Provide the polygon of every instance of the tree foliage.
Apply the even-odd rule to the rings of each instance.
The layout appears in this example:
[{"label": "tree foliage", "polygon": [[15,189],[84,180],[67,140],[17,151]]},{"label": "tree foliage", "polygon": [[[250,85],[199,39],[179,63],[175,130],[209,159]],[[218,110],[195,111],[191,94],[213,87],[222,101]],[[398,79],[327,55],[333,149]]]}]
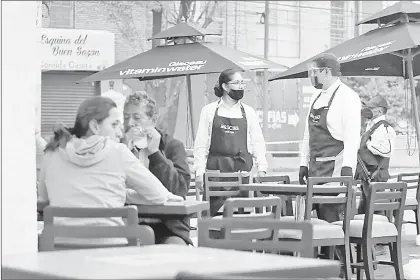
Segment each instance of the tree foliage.
[{"label": "tree foliage", "polygon": [[392,125],[397,126],[402,123],[406,123],[412,119],[411,108],[411,99],[410,92],[406,89],[408,89],[407,83],[401,78],[389,77],[374,77],[370,78],[360,77],[343,77],[342,81],[358,93],[362,101],[366,101],[378,94],[382,95],[387,101],[389,105],[389,109],[387,115],[388,120]]}]

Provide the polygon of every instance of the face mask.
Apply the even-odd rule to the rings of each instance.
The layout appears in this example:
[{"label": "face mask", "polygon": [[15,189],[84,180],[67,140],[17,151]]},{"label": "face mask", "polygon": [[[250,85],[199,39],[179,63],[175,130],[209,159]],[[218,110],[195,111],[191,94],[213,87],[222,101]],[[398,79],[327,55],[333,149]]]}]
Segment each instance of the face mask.
[{"label": "face mask", "polygon": [[230,90],[228,94],[231,98],[237,101],[243,98],[244,92],[244,90],[242,89],[240,90]]},{"label": "face mask", "polygon": [[368,108],[364,108],[363,110],[362,108],[362,116],[367,119],[371,119],[373,118],[373,114],[372,110]]},{"label": "face mask", "polygon": [[318,77],[316,76],[312,76],[311,78],[311,82],[313,86],[317,89],[321,89],[323,88],[323,84],[319,82]]}]

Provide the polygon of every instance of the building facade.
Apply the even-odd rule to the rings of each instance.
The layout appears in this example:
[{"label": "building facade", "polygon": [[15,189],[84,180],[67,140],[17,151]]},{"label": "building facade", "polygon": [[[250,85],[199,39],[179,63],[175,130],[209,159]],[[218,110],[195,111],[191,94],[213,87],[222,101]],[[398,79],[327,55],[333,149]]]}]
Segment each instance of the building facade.
[{"label": "building facade", "polygon": [[[70,126],[76,110],[82,99],[109,90],[109,81],[93,84],[75,84],[83,77],[151,48],[153,42],[145,40],[151,36],[156,25],[161,24],[161,28],[165,29],[173,25],[176,19],[180,1],[48,1],[48,7],[44,6],[43,15],[43,28],[40,37],[43,49],[43,64],[41,98],[41,127],[44,136],[50,134],[53,123],[60,119]],[[269,1],[270,9],[269,20],[268,59],[289,67],[353,37],[355,33],[355,22],[364,18],[382,9],[384,1]],[[221,36],[208,36],[207,40],[222,44],[258,56],[264,56],[264,19],[265,1],[219,1],[215,4],[211,1],[193,1],[189,18],[210,30],[221,34]],[[312,88],[306,79],[269,83],[269,124],[274,135],[286,135],[294,139],[299,139],[304,127],[303,122]],[[185,83],[179,78],[176,83],[170,84],[166,81],[156,81],[148,84],[133,80],[115,80],[115,89],[125,94],[133,90],[144,89],[153,94],[164,111],[178,110],[167,121],[177,120],[170,127],[175,127],[174,135],[185,142],[189,136],[185,131],[185,123],[190,121],[186,115]],[[212,90],[218,75],[198,75],[192,78],[194,123],[197,123],[202,106],[215,99]],[[260,71],[255,74],[249,74],[252,81],[247,90],[244,101],[248,104],[252,104],[259,114],[262,122],[262,76]],[[157,24],[154,11],[158,8],[162,9],[161,21]],[[175,98],[169,90],[177,84],[177,90]],[[359,27],[359,34],[366,32],[370,27]],[[78,55],[78,48],[85,50],[84,55]],[[66,44],[68,38],[72,44]]]}]

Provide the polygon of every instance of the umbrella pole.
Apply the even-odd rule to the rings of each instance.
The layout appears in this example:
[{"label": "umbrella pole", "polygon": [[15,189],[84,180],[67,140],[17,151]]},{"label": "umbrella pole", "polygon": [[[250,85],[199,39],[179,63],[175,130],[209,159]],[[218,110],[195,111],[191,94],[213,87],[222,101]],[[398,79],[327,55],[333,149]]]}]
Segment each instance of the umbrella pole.
[{"label": "umbrella pole", "polygon": [[410,89],[412,100],[413,111],[415,124],[416,134],[418,143],[419,155],[419,163],[420,161],[420,126],[419,117],[418,106],[415,91],[414,81],[413,68],[413,61],[412,50],[408,48],[407,63],[408,73],[409,77]]},{"label": "umbrella pole", "polygon": [[192,140],[194,143],[195,137],[194,125],[193,116],[193,102],[192,98],[191,81],[191,77],[190,75],[186,75],[187,93],[188,102],[190,118],[191,132],[192,136]]}]

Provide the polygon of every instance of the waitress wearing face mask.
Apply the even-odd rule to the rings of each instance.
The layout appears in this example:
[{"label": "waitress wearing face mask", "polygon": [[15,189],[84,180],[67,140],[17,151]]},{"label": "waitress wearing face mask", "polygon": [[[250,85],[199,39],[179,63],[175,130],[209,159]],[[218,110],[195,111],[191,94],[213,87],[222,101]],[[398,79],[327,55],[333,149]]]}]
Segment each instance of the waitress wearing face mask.
[{"label": "waitress wearing face mask", "polygon": [[[311,104],[307,119],[307,123],[301,148],[301,154],[299,180],[301,184],[305,184],[308,176],[316,177],[343,176],[353,176],[353,172],[356,168],[357,160],[357,153],[360,142],[361,118],[361,102],[358,94],[340,81],[340,64],[338,60],[334,55],[326,53],[316,57],[309,66],[308,72],[312,84],[316,89],[311,101]],[[339,220],[339,212],[336,207],[329,205],[319,205],[318,212],[319,218],[331,222]]]},{"label": "waitress wearing face mask", "polygon": [[[206,170],[220,170],[220,172],[230,172],[245,171],[249,172],[253,166],[254,159],[258,170],[258,176],[265,176],[267,169],[267,163],[265,155],[266,151],[265,143],[255,110],[249,106],[239,101],[243,98],[244,90],[246,83],[242,76],[240,71],[233,69],[227,69],[220,74],[218,81],[214,89],[215,95],[220,99],[203,107],[201,114],[195,142],[194,153],[194,165],[196,173],[196,184],[199,189],[203,182],[203,175]],[[220,198],[210,200],[210,213],[213,217],[223,204],[226,199]]]}]

